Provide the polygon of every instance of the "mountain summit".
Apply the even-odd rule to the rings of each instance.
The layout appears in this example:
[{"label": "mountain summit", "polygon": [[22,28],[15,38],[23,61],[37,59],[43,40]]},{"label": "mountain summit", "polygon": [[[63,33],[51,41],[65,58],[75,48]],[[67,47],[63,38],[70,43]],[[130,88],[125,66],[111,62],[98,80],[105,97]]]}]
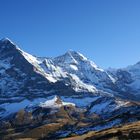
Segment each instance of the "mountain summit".
[{"label": "mountain summit", "polygon": [[[117,96],[122,97],[127,95],[135,100],[140,98],[138,81],[139,77],[138,73],[139,69],[138,64],[132,66],[125,69],[120,69],[113,71],[106,71],[100,68],[94,63],[78,52],[73,51],[69,51],[62,55],[54,58],[50,58],[36,57],[25,52],[20,49],[20,48],[7,38],[3,38],[5,39],[0,40],[0,62],[1,66],[0,71],[2,84],[0,84],[0,90],[3,96],[11,95],[16,95],[21,93],[25,96],[31,94],[36,96],[37,95],[41,96],[51,91],[55,92],[56,84],[62,84],[65,88],[62,90],[69,88],[72,92],[81,93],[86,93],[84,92],[96,94],[100,92],[107,93]],[[34,91],[35,89],[40,93],[40,90],[42,94],[38,94]],[[47,90],[46,90],[40,89],[40,85],[44,89],[47,87]],[[5,88],[8,86],[10,88]],[[26,92],[21,91],[25,90]]]},{"label": "mountain summit", "polygon": [[6,45],[9,44],[13,44],[14,46],[14,43],[8,38],[4,38],[0,40],[0,43],[2,43]]}]

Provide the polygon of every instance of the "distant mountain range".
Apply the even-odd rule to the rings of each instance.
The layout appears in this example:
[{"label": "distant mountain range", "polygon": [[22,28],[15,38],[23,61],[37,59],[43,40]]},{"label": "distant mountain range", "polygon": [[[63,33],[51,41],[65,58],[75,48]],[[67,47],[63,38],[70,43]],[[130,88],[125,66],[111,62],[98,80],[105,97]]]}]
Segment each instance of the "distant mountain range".
[{"label": "distant mountain range", "polygon": [[0,137],[3,139],[31,138],[38,139],[57,139],[77,134],[80,135],[92,130],[101,130],[115,126],[137,121],[140,120],[140,62],[125,68],[103,70],[94,63],[78,52],[73,51],[69,51],[62,55],[54,58],[42,57],[37,57],[29,54],[20,49],[18,46],[8,39],[4,39],[0,40],[0,125]]}]

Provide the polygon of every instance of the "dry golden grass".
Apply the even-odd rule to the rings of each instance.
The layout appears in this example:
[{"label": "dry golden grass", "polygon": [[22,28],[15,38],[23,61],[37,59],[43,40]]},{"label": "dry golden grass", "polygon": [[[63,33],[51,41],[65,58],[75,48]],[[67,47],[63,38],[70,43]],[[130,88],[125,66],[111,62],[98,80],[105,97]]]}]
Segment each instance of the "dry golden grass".
[{"label": "dry golden grass", "polygon": [[17,139],[14,140],[36,140],[38,139],[28,138],[21,138]]},{"label": "dry golden grass", "polygon": [[60,129],[63,125],[64,124],[58,123],[50,123],[52,124],[47,124],[36,128],[29,131],[30,132],[26,132],[22,135],[20,135],[20,137],[27,138],[42,138],[49,135],[49,133],[52,133]]},{"label": "dry golden grass", "polygon": [[134,140],[140,140],[140,121],[138,122],[137,122],[126,125],[118,127],[113,127],[115,128],[108,129],[101,131],[97,132],[99,131],[95,131],[89,132],[85,134],[80,136],[76,136],[68,138],[60,139],[63,140],[93,140],[91,139],[96,140],[121,140],[119,139],[125,140],[129,139],[130,136],[132,140],[133,140],[134,137]]}]

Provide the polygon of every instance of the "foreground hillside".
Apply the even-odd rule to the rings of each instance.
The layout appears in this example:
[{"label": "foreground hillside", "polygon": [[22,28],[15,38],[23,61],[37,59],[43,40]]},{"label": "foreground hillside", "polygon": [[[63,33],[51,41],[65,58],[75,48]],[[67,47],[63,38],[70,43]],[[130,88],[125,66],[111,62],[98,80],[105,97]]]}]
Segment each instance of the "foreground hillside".
[{"label": "foreground hillside", "polygon": [[[140,121],[136,122],[111,128],[110,129],[106,129],[101,131],[91,131],[85,134],[81,135],[76,135],[70,136],[67,138],[54,138],[56,137],[51,138],[47,137],[43,138],[43,134],[41,137],[42,132],[44,132],[44,134],[55,133],[55,131],[59,130],[60,127],[64,125],[65,122],[60,124],[60,122],[54,123],[50,125],[45,125],[33,130],[34,131],[28,131],[30,132],[26,133],[26,138],[22,137],[16,137],[21,133],[17,133],[15,134],[11,137],[7,135],[4,139],[5,140],[59,140],[57,139],[62,140],[139,140],[140,138]],[[12,129],[8,131],[13,131]],[[35,137],[30,137],[32,135]],[[2,136],[1,139],[2,140],[3,140]]]},{"label": "foreground hillside", "polygon": [[[116,111],[115,109],[110,111],[110,114],[103,113],[99,115],[99,113],[91,113],[90,111],[90,107],[86,109],[82,108],[78,108],[74,103],[66,102],[62,101],[59,96],[56,96],[52,99],[48,100],[45,102],[41,103],[38,105],[26,107],[26,108],[19,111],[18,112],[8,116],[2,120],[0,122],[0,138],[3,140],[12,140],[24,138],[43,139],[58,139],[74,135],[81,135],[87,132],[92,131],[98,131],[113,127],[114,126],[124,124],[135,121],[140,120],[140,109],[139,104],[138,104],[131,102],[124,106],[117,109]],[[92,105],[93,108],[96,107],[97,101],[96,104]],[[114,107],[113,99],[112,103]],[[111,98],[107,99],[108,100]]]},{"label": "foreground hillside", "polygon": [[62,140],[139,140],[140,138],[140,121],[138,122],[133,123],[118,127],[114,127],[110,129],[108,129],[101,131],[95,132],[97,131],[90,132],[80,136],[74,136],[69,138],[61,139]]}]

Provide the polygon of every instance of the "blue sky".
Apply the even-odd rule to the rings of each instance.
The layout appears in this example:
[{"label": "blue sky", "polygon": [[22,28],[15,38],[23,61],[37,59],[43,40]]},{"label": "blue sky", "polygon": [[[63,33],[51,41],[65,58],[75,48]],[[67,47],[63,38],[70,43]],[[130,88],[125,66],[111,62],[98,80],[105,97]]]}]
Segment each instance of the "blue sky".
[{"label": "blue sky", "polygon": [[64,53],[69,50],[79,51],[92,60],[98,65],[103,68],[112,67],[124,67],[130,64],[133,64],[140,61],[140,1],[138,0],[0,0],[0,38],[7,37],[14,41],[24,50],[32,54],[40,56],[50,56],[54,57]]}]

